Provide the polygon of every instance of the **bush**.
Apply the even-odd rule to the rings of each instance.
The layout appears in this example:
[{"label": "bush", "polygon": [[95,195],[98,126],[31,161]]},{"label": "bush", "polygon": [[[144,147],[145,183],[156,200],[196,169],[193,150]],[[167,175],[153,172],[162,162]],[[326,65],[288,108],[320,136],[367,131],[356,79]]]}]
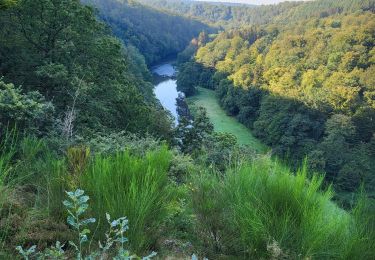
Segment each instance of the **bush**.
[{"label": "bush", "polygon": [[128,234],[130,239],[130,245],[133,250],[137,252],[142,252],[151,247],[156,241],[157,235],[166,216],[166,209],[171,195],[168,183],[168,170],[170,166],[171,155],[166,146],[164,146],[154,151],[149,151],[143,156],[131,155],[129,151],[119,152],[111,156],[96,155],[91,164],[82,176],[81,183],[83,187],[93,199],[93,213],[98,220],[99,230],[103,230],[104,221],[102,219],[106,211],[114,217],[124,216],[125,212],[131,224]]},{"label": "bush", "polygon": [[94,153],[111,154],[115,154],[116,152],[128,150],[133,154],[138,155],[143,155],[149,150],[154,150],[160,147],[160,141],[149,135],[142,137],[123,131],[120,132],[112,133],[106,135],[102,134],[98,134],[93,138],[87,142],[89,146]]},{"label": "bush", "polygon": [[[331,201],[332,195],[331,189],[320,191],[323,178],[315,176],[308,180],[306,166],[299,170],[295,175],[287,168],[269,159],[259,159],[252,162],[227,171],[224,177],[207,172],[194,177],[193,206],[202,227],[202,240],[207,241],[213,253],[222,253],[239,257],[252,258],[272,257],[276,255],[291,258],[316,258],[369,259],[375,254],[372,240],[374,232],[363,226],[365,222],[356,220],[354,216],[339,208]],[[361,248],[361,252],[353,248]]]},{"label": "bush", "polygon": [[[105,214],[107,223],[110,227],[105,234],[105,239],[104,243],[99,242],[99,249],[93,249],[89,247],[86,251],[86,245],[89,241],[88,236],[91,232],[89,228],[89,225],[96,222],[96,218],[85,218],[84,216],[89,206],[88,203],[89,197],[85,195],[83,190],[77,189],[76,191],[66,192],[68,199],[63,201],[68,213],[67,222],[77,234],[75,241],[69,240],[69,248],[73,250],[76,256],[75,259],[79,260],[84,259],[106,259],[113,255],[113,259],[121,260],[140,259],[140,258],[135,255],[131,255],[129,251],[125,249],[125,243],[128,241],[124,234],[129,229],[127,217],[122,217],[112,221],[108,213]],[[37,246],[33,245],[25,250],[22,246],[17,246],[16,249],[25,260],[34,259],[67,259],[67,254],[71,255],[65,251],[66,245],[57,240],[50,248],[46,248],[43,252],[37,252]],[[148,256],[141,258],[147,260],[148,260],[157,254],[153,252]]]},{"label": "bush", "polygon": [[45,101],[44,97],[39,92],[35,91],[23,94],[21,88],[17,88],[12,84],[6,84],[0,79],[0,134],[2,129],[9,125],[13,127],[17,124],[20,129],[26,130],[35,134],[45,133],[47,126],[51,126],[53,120],[52,116],[54,111],[53,105],[49,102]]}]

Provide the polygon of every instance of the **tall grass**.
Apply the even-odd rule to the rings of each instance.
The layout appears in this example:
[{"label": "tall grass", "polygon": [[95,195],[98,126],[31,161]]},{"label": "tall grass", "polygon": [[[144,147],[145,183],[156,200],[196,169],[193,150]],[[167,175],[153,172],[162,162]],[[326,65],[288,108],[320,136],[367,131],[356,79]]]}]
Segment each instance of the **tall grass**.
[{"label": "tall grass", "polygon": [[171,195],[168,185],[168,178],[167,174],[172,156],[165,145],[157,150],[147,152],[144,157],[132,155],[127,151],[118,153],[110,156],[97,155],[81,178],[81,186],[91,197],[93,212],[92,212],[99,221],[99,234],[106,224],[103,217],[107,211],[114,219],[125,215],[129,220],[129,224],[130,228],[128,233],[131,249],[139,253],[146,250],[155,243],[160,228],[166,216],[166,209]]},{"label": "tall grass", "polygon": [[[357,221],[354,216],[336,206],[331,200],[332,196],[332,190],[321,191],[322,177],[315,176],[308,180],[306,167],[302,167],[295,175],[287,168],[269,159],[261,159],[227,171],[224,177],[209,173],[204,173],[195,177],[195,191],[193,191],[193,206],[204,231],[205,239],[211,240],[212,249],[214,253],[223,253],[245,258],[276,257],[329,259],[333,258],[346,259],[367,259],[363,256],[371,256],[374,252],[370,242],[374,232],[365,232],[361,223]],[[361,248],[361,253],[353,247]]]},{"label": "tall grass", "polygon": [[6,131],[3,135],[2,137],[0,132],[0,186],[3,186],[9,177],[12,169],[12,161],[16,152],[16,131],[15,130],[11,131]]},{"label": "tall grass", "polygon": [[[6,132],[3,137],[0,146],[0,251],[13,248],[14,243],[18,240],[27,239],[31,237],[38,237],[41,243],[53,238],[51,234],[60,232],[51,229],[53,222],[56,218],[52,219],[51,216],[57,217],[63,221],[65,214],[61,209],[61,203],[66,188],[64,185],[67,175],[64,159],[58,158],[56,154],[48,147],[46,141],[32,136],[22,136],[14,129]],[[33,232],[37,231],[34,235],[27,232],[33,228]],[[45,223],[38,228],[36,223]],[[48,227],[47,222],[52,224]]]}]

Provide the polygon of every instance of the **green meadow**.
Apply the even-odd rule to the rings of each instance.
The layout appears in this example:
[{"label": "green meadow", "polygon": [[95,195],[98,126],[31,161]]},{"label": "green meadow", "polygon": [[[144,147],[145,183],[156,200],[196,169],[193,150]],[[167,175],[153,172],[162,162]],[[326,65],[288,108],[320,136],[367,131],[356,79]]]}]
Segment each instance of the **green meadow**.
[{"label": "green meadow", "polygon": [[196,108],[201,106],[205,108],[210,119],[214,126],[215,132],[227,132],[232,134],[236,136],[239,144],[243,145],[247,145],[254,148],[258,152],[264,153],[268,150],[267,146],[261,143],[258,139],[254,137],[250,130],[242,124],[238,122],[236,118],[227,115],[226,113],[220,106],[213,90],[198,87],[197,94],[192,97],[187,98],[187,101],[193,113]]}]

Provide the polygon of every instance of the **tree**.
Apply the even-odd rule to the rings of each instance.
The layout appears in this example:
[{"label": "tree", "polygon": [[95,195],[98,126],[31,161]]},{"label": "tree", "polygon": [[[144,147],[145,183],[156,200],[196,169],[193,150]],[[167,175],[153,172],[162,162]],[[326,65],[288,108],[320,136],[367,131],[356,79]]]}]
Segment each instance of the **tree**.
[{"label": "tree", "polygon": [[179,72],[177,76],[177,89],[182,92],[184,92],[187,97],[195,94],[196,90],[197,82],[199,82],[200,77],[200,73],[199,68],[194,62],[189,62],[187,63],[186,63],[181,67]]},{"label": "tree", "polygon": [[[105,25],[97,20],[93,7],[82,5],[78,0],[22,0],[15,6],[1,12],[0,21],[0,73],[6,82],[12,82],[16,85],[21,85],[25,93],[37,91],[48,101],[53,103],[55,110],[55,118],[72,125],[74,118],[74,126],[76,133],[87,135],[98,131],[109,131],[125,130],[142,134],[146,132],[160,134],[157,124],[152,122],[159,118],[164,122],[168,121],[166,114],[158,106],[152,91],[152,84],[147,82],[150,78],[144,59],[132,46],[125,48],[121,42],[110,35]],[[71,126],[68,132],[72,133]]]},{"label": "tree", "polygon": [[18,0],[1,0],[0,3],[0,10],[9,8],[17,4]]},{"label": "tree", "polygon": [[8,127],[15,127],[32,134],[37,134],[46,133],[47,127],[51,127],[54,119],[53,117],[54,107],[50,102],[45,101],[44,97],[38,91],[31,92],[24,94],[21,88],[17,88],[12,84],[7,84],[0,80],[0,133]]},{"label": "tree", "polygon": [[176,131],[177,133],[177,141],[182,151],[186,153],[192,153],[197,151],[201,149],[205,142],[210,139],[210,137],[213,133],[214,128],[207,115],[207,111],[203,107],[199,107],[197,112],[196,112],[193,120],[190,120],[183,116],[179,118],[179,123]]}]

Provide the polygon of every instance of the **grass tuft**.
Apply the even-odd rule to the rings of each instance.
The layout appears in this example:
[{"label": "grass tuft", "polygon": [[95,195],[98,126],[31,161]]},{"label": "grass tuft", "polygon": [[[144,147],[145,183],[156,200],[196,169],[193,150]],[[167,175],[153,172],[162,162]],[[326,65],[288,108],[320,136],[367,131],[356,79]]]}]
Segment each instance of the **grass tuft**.
[{"label": "grass tuft", "polygon": [[111,216],[116,218],[126,215],[129,220],[129,224],[130,228],[128,234],[132,250],[141,253],[146,250],[156,243],[156,239],[161,226],[166,216],[166,210],[171,195],[169,187],[167,175],[172,156],[165,145],[157,150],[147,152],[144,157],[132,155],[128,151],[120,152],[112,156],[97,155],[87,170],[82,176],[82,186],[92,198],[92,205],[93,213],[98,220],[99,224],[98,231],[102,229],[106,222],[102,218],[107,211]]},{"label": "grass tuft", "polygon": [[[314,176],[309,180],[306,165],[294,174],[287,168],[276,161],[266,158],[242,165],[229,171],[223,176],[206,172],[194,177],[196,189],[192,192],[193,196],[193,206],[202,227],[204,237],[208,242],[212,253],[217,254],[221,253],[238,257],[251,258],[271,257],[276,253],[290,258],[343,259],[368,259],[362,257],[373,255],[374,249],[369,246],[375,231],[364,233],[364,224],[368,230],[368,225],[356,220],[355,216],[336,206],[331,200],[333,194],[331,189],[321,190],[323,176]],[[362,252],[353,249],[354,247],[361,248]]]}]

